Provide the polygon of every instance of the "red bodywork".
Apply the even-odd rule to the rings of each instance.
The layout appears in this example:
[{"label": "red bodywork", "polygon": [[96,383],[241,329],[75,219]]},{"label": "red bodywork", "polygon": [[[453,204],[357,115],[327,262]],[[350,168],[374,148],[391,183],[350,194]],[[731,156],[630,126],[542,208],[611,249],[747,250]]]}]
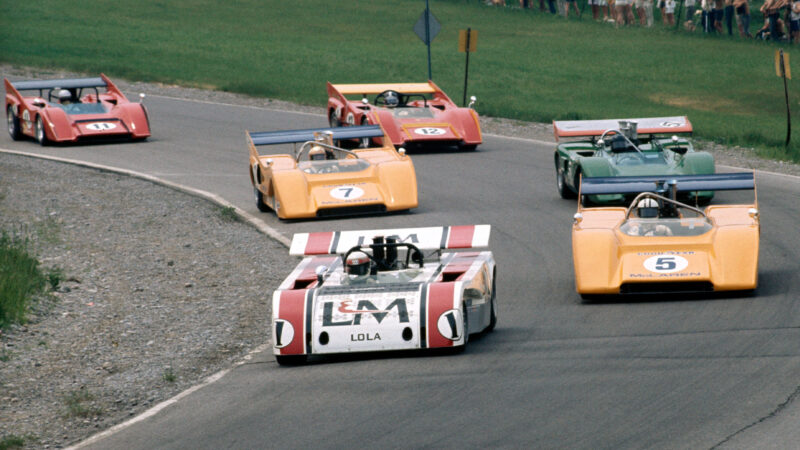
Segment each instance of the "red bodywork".
[{"label": "red bodywork", "polygon": [[[101,73],[100,77],[107,86],[98,86],[99,90],[91,89],[90,93],[81,96],[79,105],[97,104],[104,112],[70,114],[56,103],[49,102],[42,96],[23,96],[8,79],[4,79],[6,94],[6,113],[15,116],[18,121],[18,136],[11,135],[16,139],[23,134],[38,140],[43,144],[51,142],[75,142],[86,139],[117,137],[128,137],[132,139],[144,139],[150,136],[150,125],[146,109],[142,103],[131,103],[105,75]],[[41,118],[43,125],[45,142],[36,137],[36,122]],[[38,91],[51,91],[54,89],[44,88]]]},{"label": "red bodywork", "polygon": [[[458,107],[432,80],[425,83],[359,84],[326,84],[329,98],[327,111],[331,126],[375,124],[381,125],[394,146],[399,147],[411,144],[428,144],[457,145],[462,148],[473,149],[482,142],[482,138],[478,115],[471,107]],[[388,90],[411,96],[406,105],[392,108],[373,104],[375,95]],[[361,99],[372,100],[365,103]]]}]

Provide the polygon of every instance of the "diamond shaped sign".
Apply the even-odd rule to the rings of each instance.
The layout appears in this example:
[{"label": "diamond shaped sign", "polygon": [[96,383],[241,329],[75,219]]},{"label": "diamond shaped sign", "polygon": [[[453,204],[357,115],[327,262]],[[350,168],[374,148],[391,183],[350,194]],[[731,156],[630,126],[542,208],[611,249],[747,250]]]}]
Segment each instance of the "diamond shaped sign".
[{"label": "diamond shaped sign", "polygon": [[[417,35],[425,44],[429,44],[441,30],[441,25],[428,8],[422,12],[420,17],[413,27],[414,31]],[[429,40],[426,40],[426,12],[428,15],[428,32]]]}]

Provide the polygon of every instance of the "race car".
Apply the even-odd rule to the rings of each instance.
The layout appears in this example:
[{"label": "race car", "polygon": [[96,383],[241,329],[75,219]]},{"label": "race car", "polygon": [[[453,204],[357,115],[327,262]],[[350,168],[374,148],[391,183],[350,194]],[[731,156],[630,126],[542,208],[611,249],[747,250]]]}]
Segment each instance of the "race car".
[{"label": "race car", "polygon": [[272,347],[279,365],[305,363],[307,356],[362,352],[426,349],[464,350],[471,334],[494,330],[497,320],[495,261],[491,251],[442,251],[480,248],[489,246],[490,225],[457,226],[358,231],[304,233],[294,234],[289,254],[306,256],[273,293],[272,314]]},{"label": "race car", "polygon": [[584,207],[579,203],[572,229],[572,249],[577,292],[587,300],[603,294],[644,294],[664,292],[699,292],[751,290],[757,288],[760,223],[757,199],[747,204],[723,204],[708,206],[703,209],[675,200],[679,194],[698,191],[755,190],[755,178],[752,172],[701,175],[583,178],[580,185],[581,195],[638,194],[629,207]]},{"label": "race car", "polygon": [[[310,129],[247,133],[250,156],[250,176],[258,209],[263,212],[273,210],[280,219],[298,219],[405,211],[418,205],[416,176],[412,161],[402,148],[398,150],[386,140],[384,146],[351,150],[334,144],[344,141],[384,137],[384,133],[379,125],[366,126]],[[279,154],[259,155],[257,146],[294,144],[293,154]]]},{"label": "race car", "polygon": [[[19,140],[26,136],[32,137],[42,146],[54,143],[75,142],[84,140],[108,138],[128,138],[138,140],[143,140],[150,136],[150,126],[147,111],[142,103],[131,103],[105,75],[101,73],[100,77],[92,78],[41,80],[12,82],[4,78],[6,93],[6,108],[8,131],[13,140]],[[22,95],[30,91],[36,91],[34,95]],[[143,100],[145,94],[139,94]]]},{"label": "race car", "polygon": [[[554,133],[557,141],[563,138],[578,138],[579,140],[558,144],[554,156],[557,191],[562,198],[575,198],[579,190],[580,177],[654,176],[714,174],[715,166],[712,155],[706,152],[696,152],[688,139],[677,135],[692,133],[692,126],[686,116],[671,117],[601,120],[553,121]],[[592,195],[587,198],[591,202],[601,204],[627,203],[632,197],[618,194],[608,195]],[[698,192],[681,199],[703,205],[709,203],[713,197],[713,191]]]},{"label": "race car", "polygon": [[473,96],[468,107],[459,107],[438,87],[431,81],[424,83],[346,84],[327,84],[328,98],[328,114],[330,126],[380,124],[385,130],[388,138],[395,146],[446,145],[456,145],[463,150],[474,150],[482,141],[478,115],[472,107],[476,100]]}]

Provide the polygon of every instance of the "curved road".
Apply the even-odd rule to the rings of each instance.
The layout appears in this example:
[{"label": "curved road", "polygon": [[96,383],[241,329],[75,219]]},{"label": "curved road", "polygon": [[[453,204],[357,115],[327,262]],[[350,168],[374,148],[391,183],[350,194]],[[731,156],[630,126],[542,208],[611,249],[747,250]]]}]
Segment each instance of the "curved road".
[{"label": "curved road", "polygon": [[[31,141],[12,142],[5,132],[0,139],[2,148],[77,159],[134,170],[218,194],[266,222],[288,237],[292,232],[483,223],[493,224],[491,246],[498,264],[500,319],[496,332],[472,341],[465,353],[454,356],[403,355],[386,357],[362,356],[291,368],[278,367],[270,352],[257,354],[252,360],[153,416],[88,446],[92,448],[226,448],[415,447],[674,448],[748,447],[769,436],[778,447],[798,444],[796,427],[797,405],[792,400],[800,384],[800,309],[796,293],[800,291],[798,222],[800,179],[760,173],[757,180],[762,219],[760,286],[755,296],[657,299],[650,301],[582,305],[573,287],[570,226],[576,203],[558,198],[553,182],[552,145],[490,136],[475,154],[452,152],[412,154],[419,180],[421,206],[409,214],[363,218],[285,223],[256,210],[248,177],[244,129],[259,131],[323,126],[327,121],[321,116],[150,96],[147,100],[155,135],[145,143],[41,148]],[[274,286],[264,286],[266,305]]]}]

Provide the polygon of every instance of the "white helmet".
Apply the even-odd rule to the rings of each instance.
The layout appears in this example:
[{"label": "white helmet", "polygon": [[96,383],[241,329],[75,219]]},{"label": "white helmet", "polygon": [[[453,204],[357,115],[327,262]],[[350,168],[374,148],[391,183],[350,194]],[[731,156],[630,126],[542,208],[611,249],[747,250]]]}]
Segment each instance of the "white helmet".
[{"label": "white helmet", "polygon": [[636,213],[639,218],[657,218],[659,215],[659,207],[658,203],[655,199],[651,198],[644,198],[637,203],[636,208]]},{"label": "white helmet", "polygon": [[348,255],[345,264],[345,269],[350,278],[357,281],[366,278],[366,276],[370,274],[371,265],[371,261],[368,255],[360,251],[355,251]]},{"label": "white helmet", "polygon": [[60,91],[59,89],[57,96],[59,100],[59,102],[71,101],[72,97],[72,96],[71,92],[65,89],[61,89]]}]

